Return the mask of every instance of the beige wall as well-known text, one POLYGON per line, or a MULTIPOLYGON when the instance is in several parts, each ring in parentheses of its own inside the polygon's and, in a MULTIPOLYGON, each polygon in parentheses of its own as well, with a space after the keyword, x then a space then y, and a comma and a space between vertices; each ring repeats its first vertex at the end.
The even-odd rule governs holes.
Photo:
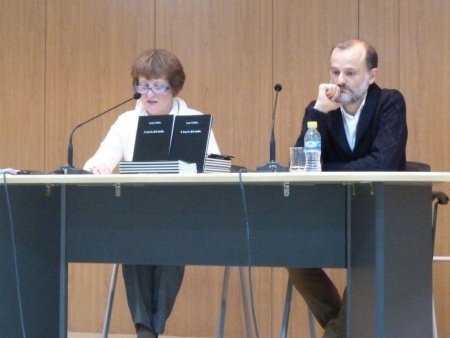
MULTIPOLYGON (((3 149, 0 153, 0 166, 51 171, 67 162, 67 142, 71 129, 79 123, 131 97, 130 64, 137 53, 148 47, 166 48, 177 54, 185 67, 187 78, 185 89, 179 94, 191 107, 214 115, 214 130, 223 153, 236 156, 234 162, 252 169, 268 161, 271 114, 274 96, 273 85, 279 82, 284 86, 279 96, 276 125, 277 161, 287 165, 287 149, 297 138, 304 107, 316 94, 318 83, 327 81, 328 53, 338 40, 358 36, 372 42, 380 53, 379 85, 401 89, 407 101, 409 130, 408 159, 427 162, 437 171, 450 171, 450 135, 447 131, 450 118, 446 110, 450 105, 449 87, 450 29, 450 5, 447 1, 407 0, 245 0, 64 0, 2 0, 0 7, 0 84, 0 136, 3 149)), ((217 324, 223 267, 188 267, 185 280, 173 314, 168 323, 167 333, 191 336, 215 336, 217 324)), ((111 266, 71 264, 70 272, 69 327, 77 331, 97 331, 101 329, 111 266)), ((254 268, 253 273, 256 311, 260 335, 264 337, 279 336, 286 276, 284 269, 254 268)), ((131 107, 131 103, 78 130, 74 136, 74 164, 80 167, 94 151, 119 113, 131 107)), ((435 264, 435 293, 440 336, 450 336, 449 306, 450 302, 450 264, 435 264)), ((226 336, 244 336, 237 269, 232 268, 226 336)), ((111 332, 131 332, 132 327, 126 305, 122 281, 120 277, 111 326, 111 332)), ((439 217, 436 248, 438 254, 450 254, 450 211, 442 207, 439 217)), ((307 334, 305 305, 295 293, 290 332, 290 337, 301 337, 307 334)), ((341 289, 345 283, 343 271, 331 271, 341 289)), ((450 192, 448 185, 436 187, 450 192)))

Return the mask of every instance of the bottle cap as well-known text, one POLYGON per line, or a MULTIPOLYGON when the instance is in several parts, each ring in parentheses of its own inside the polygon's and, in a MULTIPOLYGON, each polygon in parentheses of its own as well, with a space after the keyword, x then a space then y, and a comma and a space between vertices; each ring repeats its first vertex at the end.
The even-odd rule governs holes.
POLYGON ((307 127, 310 128, 317 129, 317 121, 308 121, 307 123, 307 127))

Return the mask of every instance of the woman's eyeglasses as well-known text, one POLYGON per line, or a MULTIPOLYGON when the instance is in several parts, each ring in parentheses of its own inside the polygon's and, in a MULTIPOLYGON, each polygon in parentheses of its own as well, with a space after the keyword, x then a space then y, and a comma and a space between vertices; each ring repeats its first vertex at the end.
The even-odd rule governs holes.
POLYGON ((168 91, 171 87, 170 85, 160 85, 156 86, 140 85, 135 85, 135 91, 138 93, 143 94, 147 94, 150 90, 154 95, 162 94, 168 91))

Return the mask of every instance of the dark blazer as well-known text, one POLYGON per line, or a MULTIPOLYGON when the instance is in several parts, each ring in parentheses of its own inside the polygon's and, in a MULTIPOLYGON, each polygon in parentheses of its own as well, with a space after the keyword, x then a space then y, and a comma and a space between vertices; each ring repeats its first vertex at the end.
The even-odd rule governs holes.
POLYGON ((317 121, 322 141, 322 171, 400 171, 405 170, 406 160, 406 145, 408 133, 407 129, 405 100, 399 91, 392 89, 381 89, 375 84, 370 84, 365 102, 358 122, 355 145, 353 151, 349 147, 345 132, 342 114, 340 109, 324 113, 313 108, 316 101, 310 102, 305 111, 300 135, 295 146, 304 146, 304 136, 306 132, 308 121, 317 121))

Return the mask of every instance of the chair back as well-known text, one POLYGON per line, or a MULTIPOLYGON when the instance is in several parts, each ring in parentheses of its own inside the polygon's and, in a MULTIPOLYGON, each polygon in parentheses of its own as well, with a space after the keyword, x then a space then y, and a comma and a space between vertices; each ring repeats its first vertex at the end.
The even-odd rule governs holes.
POLYGON ((431 171, 431 169, 429 165, 425 163, 418 162, 412 161, 407 161, 405 171, 415 171, 419 172, 419 171, 423 172, 427 172, 431 171))

